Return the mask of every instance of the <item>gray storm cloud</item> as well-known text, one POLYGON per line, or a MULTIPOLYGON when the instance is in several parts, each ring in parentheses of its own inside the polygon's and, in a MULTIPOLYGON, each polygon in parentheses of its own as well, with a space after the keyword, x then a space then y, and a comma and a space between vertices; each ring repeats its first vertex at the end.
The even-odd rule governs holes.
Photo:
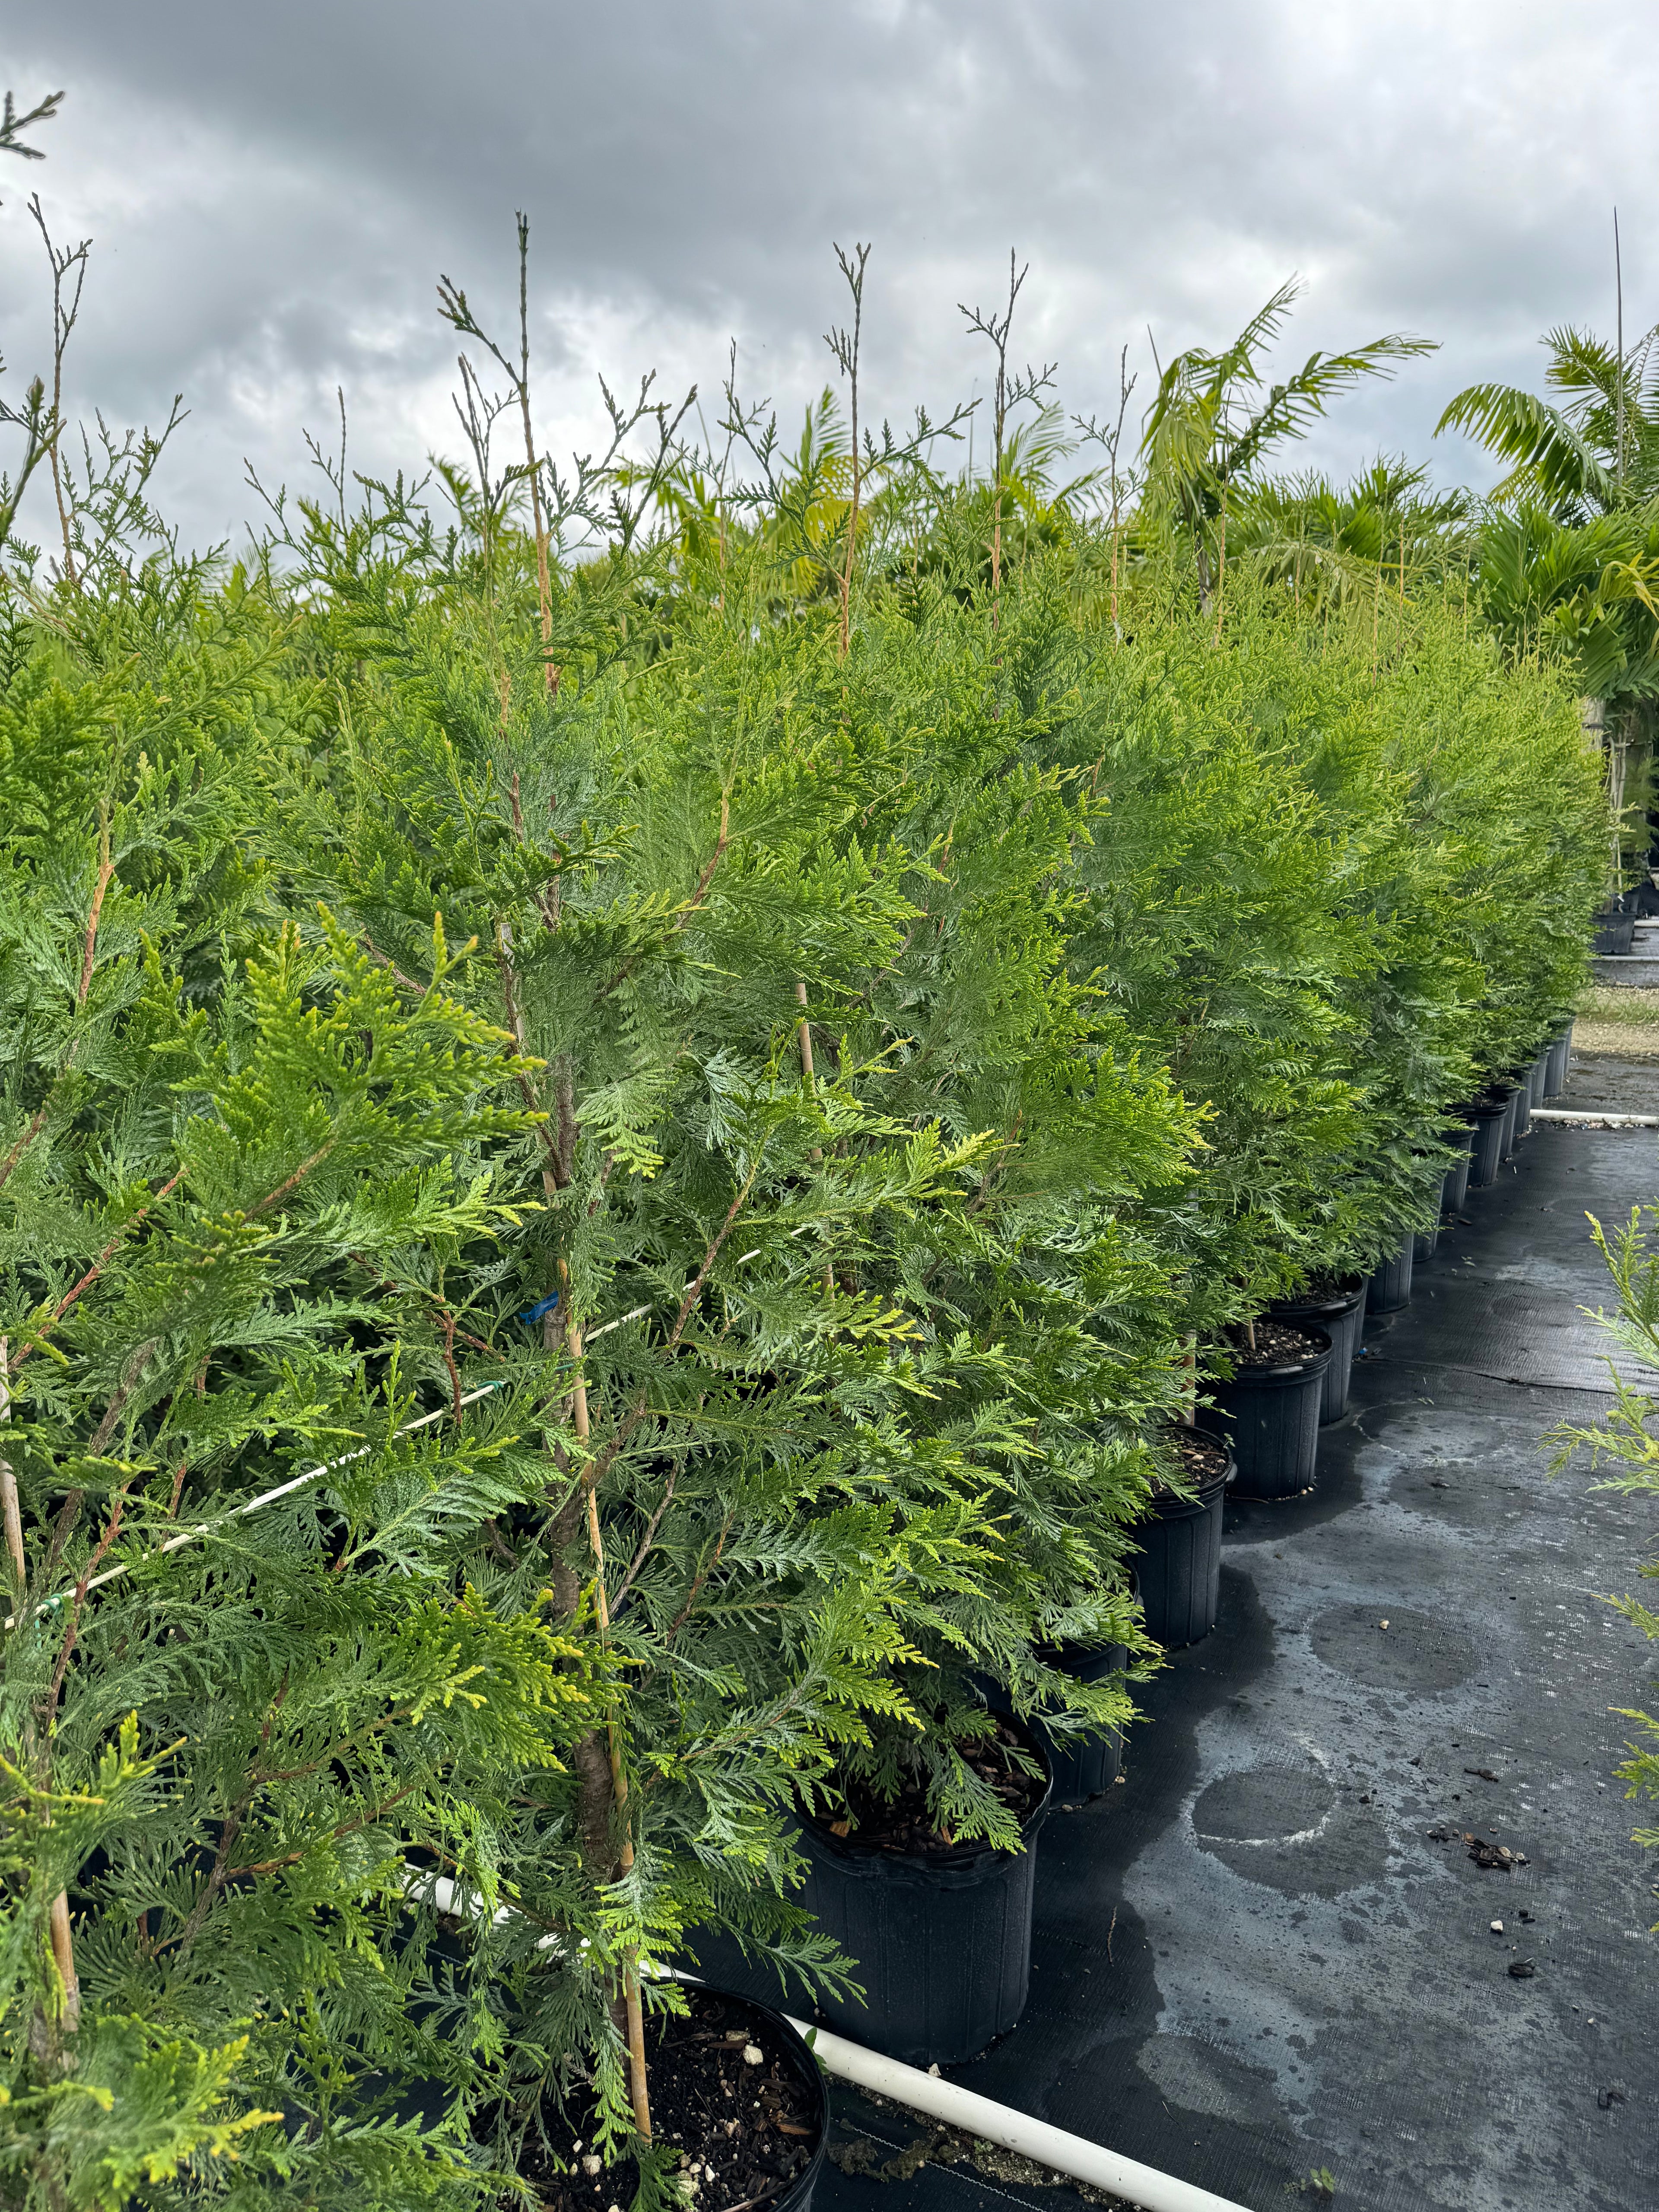
POLYGON ((1441 339, 1442 352, 1348 404, 1304 448, 1308 460, 1346 471, 1382 445, 1462 473, 1470 457, 1430 443, 1443 398, 1474 376, 1536 377, 1535 337, 1559 319, 1611 325, 1610 207, 1621 204, 1629 330, 1659 316, 1659 254, 1652 251, 1654 65, 1650 15, 1634 0, 1580 11, 1528 0, 1404 0, 1383 9, 1342 0, 1168 0, 1162 5, 769 0, 608 0, 608 5, 295 0, 279 11, 68 0, 46 22, 14 26, 3 66, 21 99, 66 87, 64 115, 39 136, 48 161, 0 171, 0 338, 12 380, 43 363, 48 332, 44 262, 23 203, 37 189, 58 234, 96 240, 70 381, 72 404, 124 421, 158 420, 178 390, 192 412, 161 480, 162 501, 196 541, 234 533, 250 511, 242 457, 270 483, 302 476, 302 427, 326 430, 344 388, 356 466, 381 474, 457 443, 447 410, 454 343, 433 311, 441 270, 504 319, 511 300, 514 210, 531 215, 541 415, 556 441, 592 436, 595 372, 715 392, 734 335, 746 386, 793 416, 832 371, 819 334, 841 314, 830 241, 872 239, 867 356, 878 407, 948 404, 985 373, 955 302, 994 298, 1012 244, 1031 263, 1016 349, 1060 362, 1064 403, 1085 413, 1109 401, 1121 344, 1149 381, 1148 324, 1162 352, 1225 338, 1291 270, 1309 281, 1286 355, 1407 329, 1441 339))

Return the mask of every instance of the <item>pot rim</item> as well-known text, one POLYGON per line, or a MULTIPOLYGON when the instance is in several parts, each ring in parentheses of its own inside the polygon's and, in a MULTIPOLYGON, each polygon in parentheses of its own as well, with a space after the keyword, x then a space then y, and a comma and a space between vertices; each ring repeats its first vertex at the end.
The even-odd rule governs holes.
POLYGON ((830 2130, 829 2101, 823 2069, 806 2039, 787 2015, 761 1999, 727 1990, 719 1984, 686 1972, 677 1976, 687 1989, 703 1992, 763 2015, 794 2061, 794 2070, 803 2085, 810 2087, 817 2126, 817 2140, 805 2167, 775 2196, 766 2200, 763 2212, 787 2212, 804 2201, 817 2181, 827 2154, 830 2130))
POLYGON ((1302 1332, 1320 1340, 1313 1353, 1297 1361, 1270 1365, 1255 1364, 1240 1368, 1229 1381, 1217 1384, 1217 1388, 1282 1387, 1316 1373, 1322 1375, 1334 1356, 1334 1348, 1328 1333, 1316 1327, 1308 1327, 1302 1332))
POLYGON ((795 1816, 814 1843, 836 1859, 866 1869, 884 1867, 912 1875, 957 1875, 992 1865, 1012 1865, 1031 1851, 1040 1828, 1052 1807, 1054 1780, 1051 1760, 1027 1723, 1011 1713, 995 1713, 1019 1735, 1021 1747, 1037 1760, 1043 1779, 1042 1793, 1021 1822, 1019 1846, 1009 1850, 980 1838, 963 1844, 925 1852, 889 1851, 876 1844, 833 1834, 819 1815, 798 1808, 795 1816))
POLYGON ((1232 1444, 1225 1434, 1199 1419, 1190 1423, 1170 1422, 1167 1426, 1193 1434, 1224 1455, 1224 1466, 1220 1473, 1200 1480, 1193 1497, 1186 1498, 1155 1480, 1149 1510, 1137 1519, 1166 1518, 1186 1510, 1207 1510, 1216 1493, 1231 1483, 1237 1469, 1232 1444))
POLYGON ((1364 1299, 1368 1277, 1357 1275, 1344 1278, 1352 1287, 1334 1297, 1316 1298, 1297 1296, 1273 1301, 1267 1310, 1273 1318, 1291 1319, 1301 1315, 1328 1314, 1336 1318, 1343 1318, 1364 1299))

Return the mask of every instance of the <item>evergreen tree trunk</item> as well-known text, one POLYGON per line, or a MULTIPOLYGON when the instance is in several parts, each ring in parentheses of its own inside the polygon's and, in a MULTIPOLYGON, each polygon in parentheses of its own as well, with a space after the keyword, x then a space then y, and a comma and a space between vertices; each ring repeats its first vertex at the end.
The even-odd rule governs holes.
MULTIPOLYGON (((597 1887, 631 1870, 635 1855, 627 1827, 627 1785, 614 1719, 607 1723, 605 1743, 594 1729, 580 1737, 572 1754, 578 1778, 578 1819, 585 1863, 597 1887)), ((592 1462, 587 1460, 548 1534, 555 1552, 554 1589, 566 1618, 574 1615, 580 1600, 580 1583, 563 1556, 585 1514, 593 1563, 596 1612, 602 1644, 608 1645, 610 1624, 603 1543, 592 1462)), ((558 1054, 553 1069, 554 1114, 543 1127, 543 1191, 550 1202, 574 1181, 578 1131, 574 1105, 574 1072, 569 1053, 558 1054)), ((574 1371, 567 1410, 576 1440, 586 1448, 591 1435, 586 1383, 581 1372, 582 1336, 573 1304, 568 1267, 559 1261, 559 1301, 544 1317, 544 1345, 551 1352, 562 1334, 574 1371)), ((629 2053, 630 2091, 636 2127, 647 2142, 652 2134, 637 1956, 631 1949, 624 1957, 619 2026, 629 2053)), ((511 927, 497 922, 497 965, 513 1032, 521 1051, 526 1048, 522 994, 512 956, 511 927)))

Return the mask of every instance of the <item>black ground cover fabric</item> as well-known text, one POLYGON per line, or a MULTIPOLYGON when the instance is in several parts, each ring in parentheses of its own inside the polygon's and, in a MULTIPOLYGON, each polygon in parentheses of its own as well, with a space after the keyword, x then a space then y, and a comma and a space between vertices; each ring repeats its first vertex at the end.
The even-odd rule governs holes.
MULTIPOLYGON (((1322 1435, 1319 1486, 1305 1500, 1230 1507, 1220 1626, 1149 1686, 1121 1785, 1080 1813, 1052 1817, 1040 1841, 1033 1995, 1019 2027, 956 2077, 974 2088, 1263 2212, 1324 2199, 1291 2192, 1326 2168, 1343 2212, 1650 2212, 1659 2201, 1658 1860, 1628 1840, 1638 1816, 1611 1778, 1626 1733, 1612 1707, 1659 1704, 1659 1658, 1599 1597, 1628 1589, 1656 1534, 1651 1504, 1592 1492, 1582 1472, 1547 1481, 1544 1431, 1595 1413, 1605 1377, 1602 1342, 1577 1308, 1603 1302, 1602 1276, 1583 1217, 1615 1220, 1659 1190, 1654 1134, 1540 1126, 1419 1273, 1409 1310, 1369 1325, 1349 1417, 1322 1435), (1475 1864, 1463 1832, 1525 1856, 1514 1872, 1475 1864)), ((1068 2201, 949 2168, 884 2182, 828 2171, 819 2190, 823 2210, 1068 2201)), ((842 2101, 852 2123, 902 2142, 908 2125, 842 2101)))

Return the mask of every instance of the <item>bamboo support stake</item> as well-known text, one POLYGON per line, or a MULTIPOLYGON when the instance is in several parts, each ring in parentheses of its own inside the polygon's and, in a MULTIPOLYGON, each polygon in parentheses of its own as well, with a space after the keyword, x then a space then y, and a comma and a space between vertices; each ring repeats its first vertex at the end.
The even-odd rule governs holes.
POLYGON ((67 1894, 60 1892, 52 1902, 50 1911, 50 1932, 53 1958, 64 1985, 63 2027, 72 2034, 78 2029, 80 2016, 80 1996, 67 1894))
MULTIPOLYGON (((79 2026, 80 2000, 67 1894, 61 1892, 53 1899, 49 1913, 50 1940, 53 1956, 64 1988, 64 2026, 72 2033, 79 2026)), ((0 1457, 0 1516, 3 1517, 6 1546, 15 1578, 20 1607, 27 1583, 27 1568, 15 1474, 9 1461, 0 1457)), ((0 1424, 9 1420, 9 1361, 7 1339, 0 1336, 0 1424)))
POLYGON ((549 535, 543 504, 539 463, 534 437, 529 381, 530 361, 527 301, 528 219, 521 213, 517 216, 520 262, 520 367, 517 380, 526 454, 526 470, 531 489, 537 566, 539 621, 544 654, 544 686, 550 696, 557 694, 560 676, 551 659, 551 606, 549 535))
MULTIPOLYGON (((632 2102, 637 2130, 647 2142, 653 2139, 637 1954, 631 1949, 625 1954, 623 1978, 632 2102)), ((610 1644, 610 1623, 604 1549, 595 1488, 589 1468, 584 1470, 583 1481, 587 1530, 594 1561, 596 1609, 602 1644, 610 1644)), ((624 1875, 632 1869, 635 1856, 627 1823, 628 1786, 614 1717, 607 1722, 607 1746, 615 1805, 623 1824, 618 1862, 624 1875)), ((573 1427, 579 1441, 586 1446, 591 1433, 585 1380, 580 1372, 583 1347, 581 1330, 573 1311, 566 1322, 566 1349, 574 1368, 571 1401, 573 1427)))
MULTIPOLYGON (((27 1573, 19 1497, 15 1473, 9 1462, 0 1456, 0 1511, 3 1516, 5 1541, 21 1597, 27 1573)), ((0 1335, 0 1423, 9 1420, 9 1364, 7 1339, 0 1335)))
POLYGON ((1184 1425, 1191 1427, 1196 1425, 1197 1365, 1196 1358, 1197 1334, 1194 1333, 1188 1335, 1182 1365, 1188 1377, 1183 1416, 1184 1425))

